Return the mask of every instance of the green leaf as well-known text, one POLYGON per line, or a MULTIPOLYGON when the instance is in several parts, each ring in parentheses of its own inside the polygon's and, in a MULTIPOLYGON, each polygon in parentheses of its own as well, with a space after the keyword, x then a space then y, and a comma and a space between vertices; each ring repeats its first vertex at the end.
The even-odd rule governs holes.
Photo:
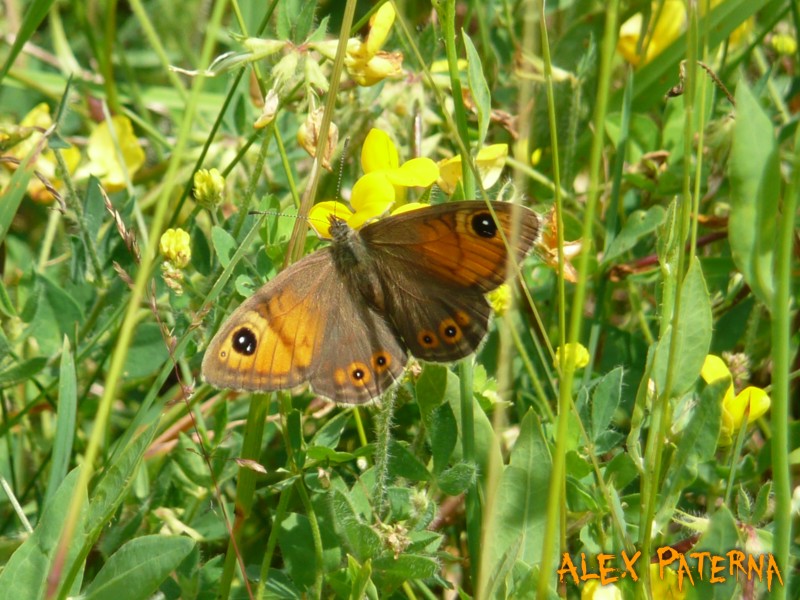
POLYGON ((372 561, 373 571, 373 578, 376 582, 379 590, 387 586, 390 591, 408 581, 431 578, 438 570, 439 566, 437 561, 429 557, 404 553, 397 556, 383 556, 372 561))
POLYGON ((768 513, 771 507, 772 494, 773 490, 772 483, 770 480, 760 487, 754 506, 752 521, 754 523, 758 523, 766 520, 768 513))
POLYGON ((484 75, 480 57, 467 33, 462 28, 461 32, 465 47, 468 66, 467 74, 469 87, 478 115, 478 130, 477 149, 481 148, 486 138, 491 114, 491 97, 489 88, 484 75))
MULTIPOLYGON (((477 400, 473 399, 474 427, 473 431, 475 446, 475 453, 474 458, 477 464, 479 477, 484 483, 489 472, 501 472, 503 467, 499 442, 489 419, 477 400)), ((459 378, 452 372, 447 369, 447 390, 445 395, 449 402, 452 413, 458 428, 459 438, 463 435, 461 429, 463 421, 461 417, 461 405, 459 391, 459 378)), ((454 458, 458 461, 461 457, 461 447, 459 443, 454 450, 454 458)))
POLYGON ((203 458, 199 453, 200 449, 185 433, 181 432, 179 434, 177 447, 173 453, 174 462, 172 464, 177 468, 194 484, 201 487, 210 487, 213 485, 207 464, 203 458))
MULTIPOLYGON (((488 528, 492 533, 483 550, 486 554, 489 573, 499 569, 502 564, 513 564, 518 559, 530 564, 540 563, 542 555, 541 541, 545 526, 547 494, 543 492, 550 486, 551 457, 540 425, 534 412, 529 410, 522 421, 517 441, 512 451, 509 463, 503 470, 495 495, 495 505, 488 528), (507 556, 508 551, 516 547, 515 556, 507 556)), ((493 590, 484 590, 480 597, 493 597, 493 590)))
POLYGON ((137 379, 149 376, 159 370, 170 357, 159 325, 155 323, 143 323, 137 327, 126 359, 123 372, 125 377, 129 379, 137 379))
POLYGON ((332 463, 345 463, 353 460, 357 457, 353 453, 336 451, 325 446, 312 446, 308 448, 307 453, 309 459, 321 461, 328 461, 332 463))
POLYGON ((713 458, 717 446, 722 414, 722 405, 721 400, 730 384, 730 380, 726 378, 705 387, 701 395, 699 403, 695 406, 685 428, 682 432, 661 490, 662 498, 656 521, 659 527, 667 524, 684 491, 697 477, 698 465, 713 458))
POLYGON ((433 473, 437 474, 442 472, 448 465, 458 440, 458 426, 451 405, 459 402, 458 395, 458 388, 455 384, 448 386, 448 369, 442 365, 426 364, 416 384, 416 396, 428 437, 433 461, 433 473))
MULTIPOLYGON (((53 495, 51 501, 45 507, 39 522, 33 532, 11 556, 0 574, 0 600, 37 600, 44 597, 47 586, 47 575, 50 571, 53 557, 58 545, 69 508, 72 496, 76 494, 86 494, 83 490, 76 489, 79 470, 74 468, 66 477, 53 495)), ((62 573, 68 572, 80 555, 85 540, 84 527, 87 504, 84 500, 82 510, 75 528, 75 532, 71 540, 62 573)), ((75 596, 79 585, 74 585, 73 593, 68 595, 75 596)))
POLYGON ((372 528, 361 522, 349 497, 340 490, 331 490, 331 506, 335 529, 353 555, 361 562, 378 556, 382 548, 382 544, 379 536, 372 528))
POLYGON ((75 342, 74 337, 76 329, 83 321, 84 318, 82 309, 71 295, 66 292, 61 286, 47 276, 39 273, 39 278, 43 285, 43 296, 52 312, 53 320, 62 336, 67 335, 74 344, 75 342))
MULTIPOLYGON (((693 386, 699 374, 710 346, 712 331, 712 321, 711 304, 699 260, 695 258, 685 276, 681 290, 680 311, 675 322, 678 328, 673 383, 670 393, 671 398, 681 396, 693 386)), ((672 335, 672 327, 668 327, 657 344, 653 373, 657 391, 659 395, 664 389, 666 380, 672 335)))
POLYGON ((89 507, 89 514, 87 520, 87 531, 90 531, 90 539, 94 540, 108 524, 133 483, 138 469, 145 451, 150 445, 160 424, 160 420, 154 419, 150 426, 129 442, 117 453, 112 461, 104 470, 101 478, 93 490, 89 507))
MULTIPOLYGON (((84 216, 89 239, 93 244, 97 241, 99 231, 108 215, 99 180, 95 176, 90 176, 87 186, 86 196, 84 203, 84 216)), ((116 235, 116 227, 113 227, 114 234, 116 235)))
MULTIPOLYGON (((659 146, 661 135, 659 124, 646 114, 632 113, 630 119, 625 160, 630 164, 637 164, 641 159, 643 154, 659 146)), ((619 147, 622 135, 622 113, 618 112, 607 115, 605 123, 605 131, 614 146, 619 147)))
POLYGON ((117 600, 136 600, 149 597, 191 551, 195 544, 192 539, 182 536, 170 536, 150 535, 133 539, 125 544, 111 556, 81 596, 86 600, 102 600, 110 598, 117 600))
POLYGON ((40 372, 47 365, 47 358, 43 357, 36 357, 20 363, 15 363, 7 369, 0 372, 0 389, 6 388, 28 380, 40 372))
POLYGON ((315 571, 323 566, 316 564, 313 537, 310 524, 306 516, 295 513, 291 513, 286 515, 279 525, 278 539, 282 557, 289 575, 294 582, 305 587, 311 587, 315 579, 315 571))
MULTIPOLYGON (((28 183, 33 173, 33 168, 28 166, 35 148, 22 160, 14 172, 0 197, 0 244, 1 246, 10 228, 12 222, 25 195, 28 183)), ((17 42, 21 39, 18 35, 17 42)))
POLYGON ((6 318, 13 317, 18 317, 17 312, 9 296, 4 282, 0 279, 0 314, 6 318))
POLYGON ((348 565, 347 569, 348 579, 352 585, 349 598, 353 600, 360 600, 366 597, 368 588, 377 593, 373 582, 371 581, 372 569, 370 560, 366 561, 363 565, 359 564, 354 557, 348 555, 348 565))
POLYGON ((414 481, 425 481, 429 480, 431 476, 424 464, 403 445, 395 440, 390 440, 388 468, 390 474, 395 477, 402 477, 414 481))
POLYGON ((238 246, 236 241, 227 231, 215 225, 212 229, 212 243, 216 254, 223 268, 227 268, 238 246))
POLYGON ((477 471, 474 464, 460 462, 440 474, 437 479, 437 483, 443 492, 451 496, 455 496, 467 490, 474 482, 477 475, 477 471))
POLYGON ((448 388, 448 370, 444 365, 430 364, 425 364, 421 374, 416 383, 415 388, 417 399, 423 419, 427 419, 433 411, 445 401, 445 396, 446 392, 454 393, 454 390, 448 388))
POLYGON ((343 431, 349 422, 352 416, 352 411, 343 411, 328 421, 316 432, 308 446, 322 446, 333 449, 337 447, 343 431))
POLYGON ((731 188, 731 206, 728 235, 734 262, 759 300, 769 306, 774 292, 774 283, 772 275, 773 253, 776 236, 776 220, 780 195, 781 176, 779 151, 772 122, 744 82, 740 80, 736 93, 737 107, 729 165, 731 188))
POLYGON ((606 266, 618 257, 634 247, 640 239, 651 234, 663 223, 666 213, 663 207, 655 205, 646 211, 638 210, 631 214, 620 232, 611 243, 600 264, 606 266))
POLYGON ((622 367, 617 367, 602 377, 595 387, 592 394, 591 415, 591 434, 596 442, 600 435, 606 431, 610 424, 611 420, 619 405, 621 398, 624 372, 622 367))
MULTIPOLYGON (((691 554, 705 552, 713 556, 721 555, 739 545, 738 529, 735 521, 727 506, 721 504, 711 518, 706 531, 700 538, 693 549, 691 554)), ((736 594, 738 587, 737 578, 730 576, 726 569, 721 573, 717 573, 717 578, 721 577, 722 581, 711 582, 710 560, 704 560, 702 577, 696 568, 697 564, 696 559, 689 562, 693 579, 693 584, 685 578, 684 583, 688 598, 694 598, 698 600, 726 600, 741 596, 736 594)), ((727 567, 728 563, 727 557, 723 564, 727 567)))
MULTIPOLYGON (((31 38, 34 34, 47 15, 53 3, 53 0, 34 0, 28 5, 21 25, 15 33, 14 42, 0 71, 0 84, 3 80, 24 46, 31 38)), ((2 241, 4 229, 0 225, 0 244, 2 241)), ((0 201, 0 206, 4 203, 0 201)))
POLYGON ((58 384, 59 389, 56 419, 56 429, 51 462, 51 469, 45 497, 46 504, 66 476, 72 451, 75 429, 77 406, 77 378, 74 357, 68 338, 66 335, 63 342, 58 384))

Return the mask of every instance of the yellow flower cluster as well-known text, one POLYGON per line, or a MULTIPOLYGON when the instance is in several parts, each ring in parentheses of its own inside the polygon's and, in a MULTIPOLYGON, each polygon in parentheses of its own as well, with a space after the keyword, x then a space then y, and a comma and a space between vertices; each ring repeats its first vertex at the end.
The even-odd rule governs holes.
POLYGON ((560 371, 574 355, 575 367, 577 370, 588 365, 590 357, 588 350, 581 343, 575 343, 568 343, 563 346, 559 346, 556 351, 554 361, 554 366, 560 371))
MULTIPOLYGON (((722 400, 722 425, 718 444, 722 446, 731 445, 734 434, 740 430, 742 426, 752 423, 767 412, 772 401, 763 389, 753 386, 748 386, 736 395, 732 382, 727 389, 722 400), (744 420, 745 412, 749 409, 747 421, 744 420)), ((732 381, 731 372, 720 356, 708 355, 705 360, 701 372, 701 377, 708 384, 725 379, 732 381)))
MULTIPOLYGON (((347 222, 351 228, 358 229, 367 222, 386 214, 403 193, 405 187, 428 187, 436 181, 439 175, 439 169, 433 161, 427 158, 415 158, 400 164, 398 151, 388 134, 378 129, 371 129, 362 148, 361 161, 365 175, 358 179, 353 187, 350 200, 350 207, 338 201, 323 201, 313 206, 308 216, 310 223, 321 237, 330 238, 330 216, 334 216, 347 222)), ((408 203, 395 210, 395 213, 422 207, 421 203, 408 203)))
POLYGON ((217 206, 222 202, 225 185, 225 177, 215 168, 210 169, 201 169, 196 172, 193 178, 193 194, 198 203, 205 208, 211 209, 217 206))
POLYGON ((159 245, 160 252, 171 265, 180 269, 185 268, 191 260, 191 240, 189 234, 185 230, 178 228, 175 229, 171 228, 165 231, 160 238, 159 245))

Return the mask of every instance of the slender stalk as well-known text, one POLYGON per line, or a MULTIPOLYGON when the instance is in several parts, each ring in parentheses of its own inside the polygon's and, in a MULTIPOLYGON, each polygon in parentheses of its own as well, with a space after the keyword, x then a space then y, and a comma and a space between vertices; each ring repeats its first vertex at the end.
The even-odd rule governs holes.
MULTIPOLYGON (((687 67, 684 119, 684 174, 682 194, 678 210, 678 234, 673 240, 677 257, 677 269, 666 276, 676 282, 669 320, 672 326, 667 368, 663 390, 657 390, 658 394, 653 408, 645 453, 645 472, 648 476, 642 479, 642 510, 639 531, 639 543, 643 556, 650 556, 653 541, 652 526, 657 509, 656 505, 661 484, 661 478, 667 467, 664 463, 665 446, 671 424, 672 405, 671 401, 673 384, 676 376, 679 326, 678 320, 681 309, 681 293, 688 262, 685 241, 689 235, 693 204, 691 165, 693 157, 694 123, 697 77, 697 45, 698 33, 697 10, 689 10, 689 25, 686 63, 687 67)), ((643 586, 636 592, 642 596, 650 592, 649 570, 642 573, 643 586)), ((690 250, 692 257, 695 251, 690 250)))
MULTIPOLYGON (((246 423, 241 453, 241 458, 255 461, 259 458, 271 395, 259 394, 253 394, 250 399, 250 405, 246 423)), ((236 488, 235 504, 236 508, 233 529, 234 536, 241 532, 244 524, 250 515, 255 495, 256 472, 246 468, 240 468, 236 488)), ((218 595, 221 599, 229 596, 237 562, 237 545, 232 537, 229 541, 219 585, 218 595)), ((242 577, 246 579, 246 574, 242 572, 242 577)))
POLYGON ((450 79, 455 121, 458 135, 461 140, 462 170, 462 182, 465 198, 475 198, 475 179, 471 168, 472 160, 469 154, 469 136, 466 110, 461 93, 462 87, 458 65, 458 53, 456 47, 455 8, 455 0, 441 0, 432 2, 439 15, 450 79))
MULTIPOLYGON (((604 140, 603 134, 609 99, 612 61, 615 54, 619 0, 610 0, 605 13, 604 32, 601 48, 597 95, 593 119, 595 134, 592 139, 589 161, 589 187, 583 222, 582 238, 584 242, 578 261, 578 277, 572 304, 568 341, 577 343, 582 325, 583 309, 587 292, 589 255, 594 245, 590 243, 601 184, 601 168, 604 140)), ((572 402, 572 389, 575 372, 575 353, 568 353, 560 388, 556 440, 547 505, 547 518, 542 545, 543 551, 536 597, 542 600, 550 597, 555 572, 552 566, 556 548, 556 530, 562 519, 554 517, 560 514, 560 508, 563 502, 561 483, 564 479, 567 435, 570 406, 572 402)))
POLYGON ((394 410, 397 391, 395 387, 381 397, 381 406, 377 413, 375 421, 375 435, 376 439, 374 457, 375 481, 375 489, 373 494, 375 514, 382 519, 385 513, 386 492, 388 476, 388 466, 390 455, 389 449, 391 442, 391 429, 394 417, 394 410))
POLYGON ((779 220, 778 241, 774 270, 775 288, 772 309, 772 357, 773 371, 771 397, 772 455, 773 486, 775 497, 775 510, 773 552, 775 559, 785 575, 784 585, 773 587, 771 598, 783 600, 786 596, 786 591, 792 587, 791 581, 793 570, 790 560, 790 548, 793 535, 791 474, 789 460, 790 381, 789 376, 791 358, 796 350, 791 348, 792 298, 792 255, 798 199, 800 192, 800 132, 796 132, 792 178, 784 196, 782 216, 779 220))
MULTIPOLYGON (((319 181, 321 164, 327 145, 329 128, 333 118, 341 75, 343 70, 347 44, 353 22, 356 5, 356 0, 347 0, 344 10, 336 54, 334 61, 323 115, 320 125, 318 140, 316 151, 309 176, 309 182, 301 199, 298 213, 300 217, 306 217, 315 197, 319 181)), ((302 250, 308 225, 305 218, 298 218, 295 222, 287 250, 285 266, 298 259, 302 250)))
MULTIPOLYGON (((473 376, 472 358, 468 357, 458 362, 460 389, 460 398, 462 429, 462 453, 465 463, 475 463, 473 376)), ((481 557, 480 547, 481 537, 482 510, 477 479, 466 491, 466 515, 467 543, 469 551, 471 578, 473 585, 477 585, 480 577, 479 569, 481 557)))

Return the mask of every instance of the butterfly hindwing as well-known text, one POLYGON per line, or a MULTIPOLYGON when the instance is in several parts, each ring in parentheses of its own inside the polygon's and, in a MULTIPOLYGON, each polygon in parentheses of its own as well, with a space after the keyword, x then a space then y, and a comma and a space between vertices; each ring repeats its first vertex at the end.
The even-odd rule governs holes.
POLYGON ((316 392, 338 402, 353 404, 365 402, 377 397, 401 375, 406 361, 406 354, 385 320, 366 305, 361 297, 345 287, 342 279, 337 276, 329 249, 324 249, 305 258, 282 272, 234 311, 211 342, 205 354, 202 369, 206 381, 217 387, 254 391, 269 391, 292 388, 308 380, 316 392))

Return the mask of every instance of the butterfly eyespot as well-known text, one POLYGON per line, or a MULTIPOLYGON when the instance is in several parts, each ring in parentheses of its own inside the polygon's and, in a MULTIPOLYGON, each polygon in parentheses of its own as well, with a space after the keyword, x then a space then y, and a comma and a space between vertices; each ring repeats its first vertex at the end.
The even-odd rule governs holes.
POLYGON ((471 222, 472 228, 478 236, 486 238, 494 238, 497 234, 497 226, 492 218, 490 213, 486 212, 482 212, 473 216, 471 222))
POLYGON ((390 367, 391 363, 391 357, 388 353, 384 352, 378 352, 372 355, 372 364, 373 368, 376 373, 381 373, 385 371, 390 367))
POLYGON ((249 329, 245 327, 243 327, 234 332, 232 339, 232 348, 238 353, 247 356, 249 356, 255 353, 257 345, 256 335, 249 329))
POLYGON ((421 346, 426 349, 430 349, 438 347, 439 343, 439 339, 435 333, 429 330, 421 330, 418 335, 418 341, 421 346))
POLYGON ((349 371, 349 378, 351 383, 356 386, 365 386, 370 382, 371 378, 370 370, 366 364, 359 362, 354 362, 348 367, 349 371))
POLYGON ((457 310, 454 315, 455 321, 462 327, 467 326, 471 321, 470 317, 466 312, 461 310, 457 310))
POLYGON ((447 343, 452 344, 459 342, 462 338, 462 330, 454 320, 450 318, 446 318, 440 323, 439 330, 441 336, 447 343))

